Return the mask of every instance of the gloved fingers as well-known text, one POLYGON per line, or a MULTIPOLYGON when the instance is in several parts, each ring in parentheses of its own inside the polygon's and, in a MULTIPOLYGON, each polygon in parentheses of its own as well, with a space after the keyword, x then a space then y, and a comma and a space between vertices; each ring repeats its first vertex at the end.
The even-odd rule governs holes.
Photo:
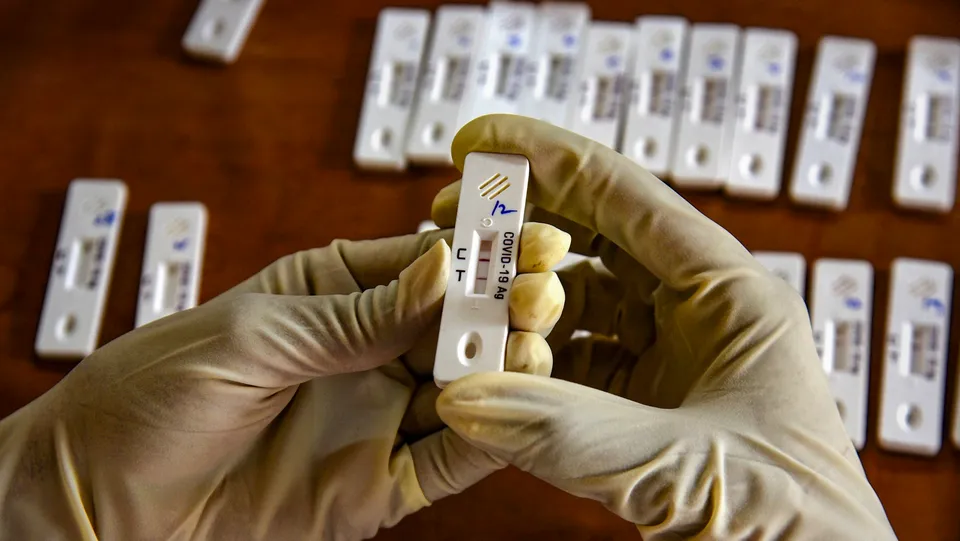
POLYGON ((664 501, 664 488, 682 484, 686 474, 683 456, 688 449, 700 447, 704 439, 697 421, 686 418, 680 411, 650 408, 613 395, 554 378, 538 378, 522 374, 502 374, 488 373, 469 376, 451 383, 441 394, 437 403, 439 415, 450 428, 469 443, 572 494, 602 502, 622 517, 640 524, 666 511, 673 501, 664 501))
MULTIPOLYGON (((530 215, 531 222, 525 225, 536 223, 548 224, 569 235, 568 248, 570 252, 590 257, 600 257, 606 266, 619 278, 636 289, 642 299, 649 303, 652 292, 661 283, 655 276, 628 253, 599 233, 562 216, 535 206, 530 215)), ((455 221, 458 204, 461 181, 457 180, 442 189, 435 197, 431 211, 434 221, 439 225, 452 227, 455 221)))
POLYGON ((440 238, 449 242, 452 237, 452 231, 434 230, 418 234, 372 240, 353 241, 337 240, 326 247, 303 251, 283 257, 265 268, 257 274, 219 296, 216 300, 233 297, 246 293, 266 293, 280 295, 312 295, 347 294, 388 284, 399 276, 400 272, 435 245, 440 238))
MULTIPOLYGON (((533 375, 550 376, 553 363, 553 354, 543 337, 536 333, 514 331, 509 333, 507 341, 504 361, 505 371, 525 373, 533 375)), ((415 440, 442 429, 444 425, 437 414, 435 404, 441 389, 430 383, 425 383, 416 389, 400 425, 401 432, 409 438, 415 440)))
POLYGON ((637 379, 649 382, 655 379, 655 374, 649 370, 643 370, 638 364, 640 355, 632 351, 614 338, 593 334, 586 337, 579 337, 572 340, 555 354, 553 377, 579 384, 636 400, 631 391, 637 379))
POLYGON ((563 311, 564 301, 564 289, 556 273, 552 272, 543 272, 518 275, 514 280, 509 299, 509 315, 511 328, 522 331, 537 332, 549 329, 554 326, 563 311))
POLYGON ((693 292, 710 278, 709 273, 718 269, 760 268, 747 251, 727 232, 696 210, 664 183, 628 158, 601 144, 541 121, 514 115, 487 115, 471 121, 458 132, 452 144, 452 155, 456 166, 462 170, 465 155, 475 151, 525 155, 530 161, 532 181, 528 193, 528 202, 549 212, 560 215, 602 235, 625 250, 658 279, 677 291, 693 292))
POLYGON ((449 495, 456 494, 478 482, 490 474, 505 467, 506 462, 468 443, 451 430, 446 428, 410 445, 410 449, 416 474, 422 491, 428 501, 433 502, 449 495))
POLYGON ((212 334, 226 340, 227 347, 237 350, 235 354, 222 356, 243 364, 241 373, 250 373, 253 366, 260 368, 259 377, 246 383, 256 387, 287 387, 315 377, 367 370, 385 364, 407 351, 439 315, 450 266, 450 249, 444 241, 438 241, 431 249, 400 273, 399 278, 388 285, 348 295, 299 296, 281 295, 243 295, 208 306, 207 310, 223 310, 223 314, 209 314, 222 329, 212 334))
POLYGON ((655 337, 654 308, 639 298, 633 287, 625 291, 624 285, 603 266, 599 266, 588 260, 557 271, 564 289, 565 303, 563 312, 548 339, 552 348, 557 351, 567 342, 575 331, 585 331, 610 337, 617 336, 622 344, 636 354, 646 349, 655 337))

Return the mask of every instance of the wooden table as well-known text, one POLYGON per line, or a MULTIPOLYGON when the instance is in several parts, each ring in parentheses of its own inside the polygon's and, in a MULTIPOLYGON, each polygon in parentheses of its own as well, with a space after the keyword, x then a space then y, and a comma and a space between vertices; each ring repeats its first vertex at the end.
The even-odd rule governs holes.
MULTIPOLYGON (((224 68, 190 62, 180 53, 179 41, 196 6, 193 0, 148 1, 6 0, 0 6, 0 230, 0 416, 7 415, 53 386, 70 367, 36 361, 32 349, 67 183, 77 176, 124 178, 130 189, 130 201, 102 338, 107 341, 132 329, 148 209, 157 200, 200 200, 210 209, 210 227, 202 298, 209 299, 284 254, 341 238, 359 239, 408 233, 427 215, 433 193, 456 175, 453 170, 415 170, 400 176, 361 174, 351 164, 351 153, 379 2, 269 0, 237 65, 224 68)), ((896 211, 890 193, 906 42, 912 34, 960 35, 960 5, 954 0, 782 0, 778 2, 678 0, 645 13, 678 14, 693 20, 788 28, 798 34, 800 49, 792 117, 789 168, 817 40, 824 34, 862 36, 878 44, 877 64, 852 200, 846 212, 833 214, 797 209, 783 196, 764 204, 728 200, 716 194, 690 194, 691 201, 753 249, 797 251, 811 261, 827 256, 869 259, 877 269, 868 445, 860 456, 900 538, 960 540, 960 454, 947 444, 935 459, 920 459, 881 452, 876 446, 877 396, 890 262, 897 255, 946 261, 960 271, 960 208, 943 217, 896 211)), ((515 470, 507 470, 404 521, 378 539, 636 539, 635 529, 593 503, 577 500, 515 470)), ((629 21, 641 13, 635 3, 606 0, 593 3, 594 18, 629 21)), ((947 398, 954 403, 960 317, 954 317, 947 398)), ((394 3, 434 8, 434 2, 394 3)))

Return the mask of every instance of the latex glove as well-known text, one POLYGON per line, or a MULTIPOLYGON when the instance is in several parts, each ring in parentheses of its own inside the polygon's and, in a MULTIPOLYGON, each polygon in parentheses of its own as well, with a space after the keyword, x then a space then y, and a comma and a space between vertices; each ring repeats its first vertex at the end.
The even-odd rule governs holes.
MULTIPOLYGON (((0 423, 0 539, 312 539, 339 540, 363 538, 442 497, 459 491, 506 464, 467 444, 443 426, 433 408, 437 391, 431 376, 439 315, 449 270, 449 230, 367 242, 344 242, 283 258, 248 281, 211 302, 142 327, 104 346, 78 365, 55 388, 0 423)), ((550 349, 536 331, 556 321, 563 303, 562 287, 554 274, 519 275, 517 287, 528 289, 525 298, 553 312, 533 326, 514 319, 506 363, 509 368, 544 374, 550 371, 550 349)), ((565 253, 570 238, 549 226, 528 223, 522 231, 520 272, 527 272, 523 260, 549 267, 565 253)))
MULTIPOLYGON (((470 151, 522 154, 530 159, 532 180, 527 201, 538 207, 532 218, 561 225, 573 234, 573 248, 600 255, 608 272, 585 263, 561 274, 568 302, 551 338, 558 349, 573 329, 584 329, 610 337, 573 341, 556 356, 554 373, 571 381, 530 377, 520 374, 482 374, 462 379, 445 388, 437 404, 441 419, 469 442, 574 495, 597 500, 618 515, 636 524, 645 539, 883 539, 895 537, 843 426, 816 352, 807 313, 800 297, 786 283, 770 274, 728 233, 694 209, 666 185, 627 158, 595 142, 530 118, 497 115, 480 118, 465 126, 454 139, 452 155, 458 166, 470 151)), ((442 227, 454 219, 458 186, 450 186, 435 199, 434 220, 442 227)))

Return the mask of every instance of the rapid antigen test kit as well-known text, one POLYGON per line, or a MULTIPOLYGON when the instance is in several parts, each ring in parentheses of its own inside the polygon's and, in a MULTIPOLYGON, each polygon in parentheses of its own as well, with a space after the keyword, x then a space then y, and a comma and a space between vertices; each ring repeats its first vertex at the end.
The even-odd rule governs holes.
POLYGON ((529 174, 529 162, 524 156, 474 152, 465 156, 461 189, 452 246, 452 265, 442 312, 434 371, 436 385, 443 387, 454 380, 472 373, 503 370, 505 350, 509 329, 509 300, 516 271, 529 174))
POLYGON ((140 285, 136 317, 136 327, 141 326, 168 315, 195 307, 198 301, 206 234, 207 218, 206 208, 200 203, 194 202, 178 203, 156 203, 151 208, 140 285))
POLYGON ((423 54, 429 29, 430 15, 427 10, 388 8, 380 12, 357 135, 353 153, 354 161, 359 167, 367 169, 400 171, 406 168, 405 142, 408 135, 408 126, 414 102, 423 54))
POLYGON ((35 344, 36 355, 45 358, 79 359, 92 353, 97 347, 116 255, 120 232, 127 201, 127 186, 119 180, 77 179, 70 183, 35 344))

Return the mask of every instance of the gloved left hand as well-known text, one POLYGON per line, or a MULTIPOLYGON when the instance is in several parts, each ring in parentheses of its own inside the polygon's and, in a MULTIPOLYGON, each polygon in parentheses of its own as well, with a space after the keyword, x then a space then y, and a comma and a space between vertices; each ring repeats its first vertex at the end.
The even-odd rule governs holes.
MULTIPOLYGON (((170 316, 118 338, 83 361, 53 389, 0 423, 0 539, 360 539, 443 497, 463 489, 506 464, 469 445, 443 426, 433 406, 438 393, 431 376, 439 317, 450 265, 449 230, 375 241, 345 242, 285 257, 231 291, 198 308, 170 316)), ((519 271, 513 297, 507 369, 548 374, 553 358, 540 332, 554 324, 563 306, 563 289, 550 268, 566 253, 570 237, 549 225, 526 224, 521 237, 519 271)))

